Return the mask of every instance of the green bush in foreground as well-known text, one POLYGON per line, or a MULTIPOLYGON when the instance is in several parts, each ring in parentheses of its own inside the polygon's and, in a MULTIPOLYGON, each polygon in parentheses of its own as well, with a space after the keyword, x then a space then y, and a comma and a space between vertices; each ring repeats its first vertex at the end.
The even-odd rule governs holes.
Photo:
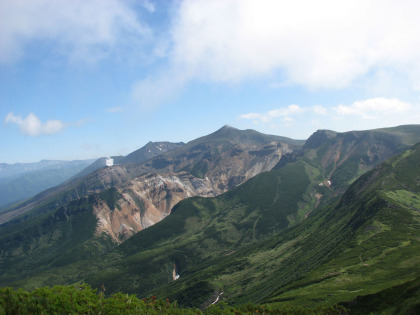
POLYGON ((270 308, 265 305, 256 305, 252 304, 229 306, 224 303, 218 303, 210 307, 203 313, 206 314, 262 314, 290 315, 337 315, 348 314, 347 310, 344 307, 336 305, 330 306, 320 306, 313 308, 306 308, 298 306, 288 305, 277 306, 276 308, 270 308))
POLYGON ((150 298, 139 299, 134 295, 119 293, 106 297, 103 292, 98 293, 87 284, 76 284, 67 286, 42 287, 29 292, 21 289, 16 290, 9 288, 0 288, 0 315, 7 314, 188 314, 284 314, 290 314, 294 315, 307 314, 325 314, 336 315, 345 313, 345 309, 339 306, 317 307, 319 308, 310 309, 294 306, 284 306, 274 309, 268 309, 266 306, 249 304, 237 306, 229 306, 224 303, 218 303, 209 307, 204 311, 192 308, 178 308, 177 303, 159 299, 154 296, 150 298))
POLYGON ((77 284, 68 286, 55 286, 51 288, 45 287, 36 289, 31 292, 28 292, 21 289, 15 290, 8 288, 0 288, 0 314, 160 314, 164 313, 177 314, 197 314, 199 311, 191 310, 182 310, 177 308, 177 304, 167 301, 159 300, 154 297, 147 299, 138 299, 135 295, 131 295, 119 293, 106 297, 102 292, 98 294, 88 284, 77 284))

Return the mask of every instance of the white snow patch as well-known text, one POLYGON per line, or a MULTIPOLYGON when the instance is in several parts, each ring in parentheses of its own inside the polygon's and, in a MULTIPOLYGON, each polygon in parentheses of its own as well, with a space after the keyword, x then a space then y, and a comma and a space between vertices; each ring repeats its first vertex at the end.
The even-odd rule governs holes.
POLYGON ((113 166, 114 162, 115 161, 111 158, 106 158, 106 162, 105 160, 106 164, 106 166, 110 167, 108 166, 113 166))

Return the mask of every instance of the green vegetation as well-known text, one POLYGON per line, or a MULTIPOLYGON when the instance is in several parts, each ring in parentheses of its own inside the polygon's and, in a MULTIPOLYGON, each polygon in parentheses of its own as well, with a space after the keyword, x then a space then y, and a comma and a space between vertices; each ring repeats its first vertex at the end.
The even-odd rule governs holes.
POLYGON ((164 313, 169 314, 199 314, 198 310, 179 309, 176 304, 154 298, 140 300, 136 296, 119 293, 114 294, 108 297, 104 295, 103 291, 98 294, 89 285, 83 284, 76 284, 68 286, 55 286, 51 288, 45 287, 36 289, 31 292, 20 290, 16 291, 9 288, 4 288, 0 289, 0 314, 160 314, 164 313))
MULTIPOLYGON (((44 270, 55 268, 77 261, 97 256, 116 246, 114 242, 108 237, 104 236, 92 238, 95 232, 97 221, 93 211, 93 205, 100 200, 96 194, 70 202, 67 206, 61 206, 51 214, 40 215, 30 220, 21 220, 14 224, 7 224, 1 228, 0 243, 0 269, 5 271, 0 279, 1 286, 21 279, 24 277, 38 274, 44 270)), ((65 280, 52 273, 49 281, 53 283, 59 279, 60 283, 65 280)), ((36 281, 30 285, 26 283, 19 283, 24 287, 40 286, 40 282, 36 281)))
MULTIPOLYGON (((324 137, 320 131, 314 145, 271 171, 256 176, 245 183, 215 198, 190 198, 177 204, 167 218, 132 237, 117 247, 109 239, 92 238, 96 222, 91 205, 104 200, 112 210, 120 197, 117 189, 113 188, 85 197, 52 211, 34 217, 33 226, 29 227, 24 220, 1 229, 0 244, 0 269, 6 271, 0 280, 0 284, 31 289, 36 287, 85 281, 95 289, 105 285, 107 294, 125 293, 174 300, 191 311, 198 312, 195 308, 216 312, 234 313, 240 309, 244 312, 277 312, 286 309, 291 313, 316 312, 317 307, 340 311, 335 305, 341 303, 353 313, 386 312, 402 313, 417 309, 420 302, 417 297, 420 254, 420 144, 377 166, 379 162, 403 149, 407 141, 401 141, 403 129, 396 135, 388 131, 338 133, 329 133, 324 137), (386 296, 392 305, 378 303, 375 309, 372 304, 386 296), (181 276, 175 282, 172 277, 174 270, 181 276), (219 296, 221 302, 208 308, 219 296), (400 290, 393 300, 389 297, 400 290)), ((201 164, 195 164, 198 177, 205 175, 207 162, 217 158, 217 150, 224 150, 223 136, 237 136, 234 130, 224 129, 207 138, 218 143, 213 154, 208 154, 201 164)))
POLYGON ((106 289, 104 286, 99 294, 88 285, 81 283, 67 286, 44 287, 36 289, 31 292, 21 290, 15 290, 8 288, 0 288, 0 314, 97 314, 210 314, 271 314, 306 315, 325 314, 336 315, 343 314, 347 311, 344 307, 336 305, 327 307, 319 306, 312 309, 288 305, 275 309, 271 309, 261 305, 254 305, 250 304, 234 306, 229 306, 223 302, 201 310, 194 308, 184 308, 178 307, 177 301, 171 302, 168 300, 158 299, 154 296, 147 298, 140 299, 133 295, 124 294, 119 292, 107 297, 104 293, 106 289))
POLYGON ((198 178, 202 178, 203 179, 208 171, 208 164, 204 159, 193 166, 190 172, 192 175, 198 178))
POLYGON ((340 303, 348 307, 351 306, 351 314, 371 314, 375 313, 388 314, 420 314, 420 303, 419 299, 420 293, 420 278, 414 279, 416 280, 406 282, 400 285, 397 285, 375 293, 362 296, 358 296, 354 301, 340 303))
POLYGON ((115 187, 112 187, 112 188, 105 190, 99 193, 98 196, 101 200, 105 201, 110 210, 112 211, 116 208, 120 210, 120 207, 118 203, 117 203, 120 198, 122 197, 121 195, 115 187))
MULTIPOLYGON (((182 305, 199 306, 205 302, 209 303, 215 292, 224 292, 223 299, 232 303, 263 302, 276 307, 286 303, 313 307, 320 303, 330 305, 355 299, 358 295, 372 294, 414 279, 420 270, 415 262, 420 260, 420 214, 411 208, 417 204, 400 204, 395 196, 395 191, 403 198, 400 187, 414 187, 408 183, 418 181, 420 171, 416 166, 420 151, 417 147, 408 155, 398 157, 363 176, 352 185, 340 200, 316 213, 300 224, 286 230, 289 222, 279 215, 281 209, 298 209, 296 199, 284 197, 277 199, 277 193, 300 196, 306 190, 296 191, 296 187, 305 187, 309 182, 301 162, 292 163, 279 170, 262 174, 233 190, 215 199, 192 198, 179 204, 170 217, 151 228, 135 236, 119 247, 115 253, 124 258, 106 262, 111 273, 100 273, 89 279, 94 286, 102 282, 114 290, 127 289, 134 293, 142 294, 152 292, 178 300, 182 305), (170 273, 175 262, 182 278, 171 282, 170 273), (411 169, 411 175, 404 181, 395 173, 411 169), (296 175, 290 181, 283 180, 288 171, 296 175), (260 228, 259 223, 267 213, 269 219, 260 228), (151 286, 145 289, 141 284, 143 280, 151 286), (390 187, 392 191, 383 191, 380 187, 390 187), (166 283, 164 277, 156 278, 166 272, 166 283)), ((410 201, 418 192, 410 191, 410 201)))
MULTIPOLYGON (((396 157, 359 179, 347 192, 333 211, 349 218, 346 225, 337 231, 343 236, 350 229, 349 236, 330 253, 331 258, 321 265, 315 268, 293 283, 285 286, 267 301, 274 304, 286 301, 293 304, 309 306, 318 301, 328 304, 333 304, 345 301, 354 301, 347 304, 351 309, 355 304, 355 314, 365 306, 366 313, 373 311, 390 311, 403 314, 411 308, 417 309, 420 304, 420 295, 412 293, 418 290, 418 280, 413 281, 420 273, 420 267, 417 263, 420 259, 420 216, 417 199, 420 189, 418 184, 420 177, 419 168, 416 167, 420 157, 420 148, 418 144, 415 149, 396 157), (404 294, 396 295, 394 299, 389 298, 384 303, 373 306, 375 299, 407 286, 411 289, 403 290, 404 294), (401 190, 402 187, 409 187, 411 191, 401 190), (399 175, 407 172, 403 179, 399 175)), ((326 210, 330 219, 333 214, 331 210, 326 210)))

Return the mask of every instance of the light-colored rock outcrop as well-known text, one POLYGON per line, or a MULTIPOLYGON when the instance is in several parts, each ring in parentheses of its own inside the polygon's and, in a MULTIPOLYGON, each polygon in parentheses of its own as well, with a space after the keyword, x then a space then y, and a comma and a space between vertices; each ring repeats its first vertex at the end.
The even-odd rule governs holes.
MULTIPOLYGON (((172 208, 180 201, 193 196, 211 197, 219 195, 240 184, 259 173, 271 170, 278 162, 283 154, 291 151, 288 144, 272 143, 261 147, 240 144, 222 153, 215 158, 202 159, 200 163, 207 164, 207 171, 202 178, 198 178, 185 171, 162 173, 147 173, 136 177, 117 189, 122 197, 118 200, 116 209, 110 209, 106 203, 102 202, 95 205, 94 212, 98 219, 97 234, 108 233, 116 242, 120 243, 139 231, 155 224, 170 214, 172 208)), ((179 169, 180 165, 171 165, 170 170, 179 169)), ((107 177, 102 174, 102 181, 107 177)), ((161 171, 169 170, 167 168, 161 171)))

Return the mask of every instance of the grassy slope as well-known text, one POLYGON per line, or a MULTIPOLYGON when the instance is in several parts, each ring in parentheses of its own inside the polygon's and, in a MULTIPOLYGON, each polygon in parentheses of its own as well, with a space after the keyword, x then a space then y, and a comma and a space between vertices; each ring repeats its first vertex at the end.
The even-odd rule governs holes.
POLYGON ((417 198, 418 191, 419 171, 416 167, 420 157, 420 146, 398 162, 397 158, 364 176, 351 187, 339 202, 312 217, 303 223, 270 239, 241 249, 233 253, 229 252, 210 260, 204 261, 181 272, 181 279, 164 286, 157 290, 160 295, 174 298, 184 305, 200 305, 216 294, 223 291, 223 299, 237 303, 250 301, 257 302, 265 301, 273 303, 286 300, 290 303, 312 306, 322 301, 329 304, 350 300, 362 294, 371 294, 414 279, 419 275, 420 267, 416 263, 420 258, 420 217, 418 211, 391 196, 402 189, 417 198))
POLYGON ((176 263, 177 271, 183 276, 184 272, 190 272, 191 268, 207 261, 229 253, 236 250, 242 246, 262 239, 288 226, 287 215, 292 212, 297 211, 297 202, 309 183, 306 174, 302 165, 291 165, 281 170, 267 173, 257 176, 244 185, 218 198, 191 198, 179 204, 168 218, 129 239, 113 253, 107 256, 99 265, 105 265, 105 272, 96 274, 88 278, 94 286, 103 283, 112 291, 122 290, 140 294, 144 294, 163 283, 167 283, 171 281, 173 267, 176 263), (285 174, 294 174, 293 180, 284 181, 285 174), (124 257, 120 261, 114 257, 124 257))
MULTIPOLYGON (((116 200, 114 188, 98 194, 79 199, 59 208, 51 214, 44 214, 32 219, 29 226, 26 221, 18 221, 14 224, 6 225, 2 227, 0 238, 0 269, 3 273, 0 282, 0 286, 44 271, 101 254, 117 245, 106 237, 93 237, 96 227, 97 220, 93 212, 93 205, 101 200, 111 204, 116 200)), ((61 283, 61 279, 52 273, 49 277, 49 283, 56 283, 57 279, 61 283)), ((28 287, 40 286, 40 282, 36 281, 28 287)))
MULTIPOLYGON (((56 275, 68 282, 85 279, 95 286, 105 285, 110 292, 118 290, 142 295, 157 291, 160 295, 175 297, 185 305, 198 305, 210 300, 222 290, 224 299, 232 301, 264 301, 268 296, 281 295, 283 287, 292 281, 299 280, 304 274, 322 265, 340 253, 339 249, 361 226, 348 226, 349 219, 359 215, 356 204, 334 214, 333 210, 316 214, 310 219, 275 238, 262 242, 257 242, 273 235, 302 219, 317 203, 313 197, 316 192, 326 195, 332 192, 327 188, 319 186, 319 181, 325 179, 328 170, 320 168, 328 146, 307 150, 306 155, 297 162, 275 171, 262 174, 235 189, 217 198, 192 198, 179 204, 170 216, 158 224, 140 233, 106 256, 89 262, 83 262, 51 270, 23 282, 28 285, 52 284, 50 276, 56 275), (177 281, 171 281, 174 263, 182 277, 177 281)), ((363 200, 359 200, 359 205, 369 204, 368 210, 374 214, 383 206, 386 196, 365 195, 363 200)), ((395 193, 406 199, 402 189, 395 189, 395 193)), ((368 226, 368 231, 377 229, 373 222, 373 228, 368 226)), ((346 166, 347 159, 341 165, 346 166)), ((350 138, 350 142, 358 143, 350 138)))
MULTIPOLYGON (((334 252, 333 258, 322 265, 316 268, 294 283, 281 289, 269 302, 287 301, 301 305, 312 305, 317 301, 322 301, 326 303, 334 303, 352 300, 361 295, 372 294, 417 279, 420 273, 420 222, 420 189, 419 185, 420 175, 418 164, 420 160, 420 147, 418 144, 415 150, 409 151, 383 165, 376 174, 372 172, 357 182, 353 188, 353 194, 349 193, 343 197, 341 202, 333 211, 347 212, 349 208, 348 204, 357 211, 347 226, 356 228, 349 236, 334 252), (373 182, 360 187, 360 181, 370 181, 373 177, 377 177, 373 182), (362 202, 350 200, 357 195, 362 202)), ((396 311, 406 302, 390 300, 390 305, 382 305, 384 311, 396 311)), ((420 303, 420 299, 413 299, 412 304, 420 303)), ((364 305, 368 304, 369 299, 365 298, 364 305)), ((360 306, 359 311, 364 308, 360 306)))
POLYGON ((351 314, 370 314, 374 313, 387 314, 420 314, 420 303, 419 299, 420 293, 420 278, 416 278, 415 280, 405 282, 399 285, 396 285, 372 294, 368 294, 363 296, 359 296, 355 299, 351 301, 342 303, 344 306, 351 310, 351 314))
POLYGON ((72 264, 40 273, 15 284, 26 287, 55 284, 57 275, 68 282, 86 279, 95 286, 105 284, 108 292, 124 291, 144 295, 161 285, 172 281, 172 272, 175 263, 178 271, 182 275, 194 266, 236 250, 244 245, 255 242, 287 227, 289 223, 286 217, 289 213, 297 211, 299 199, 309 183, 303 164, 292 164, 278 171, 262 174, 249 181, 246 186, 240 186, 237 193, 228 193, 216 198, 191 198, 179 204, 168 218, 138 234, 127 241, 116 250, 99 259, 72 264))
POLYGON ((339 201, 300 224, 262 242, 257 242, 287 227, 290 209, 298 210, 296 195, 301 197, 305 190, 297 191, 296 187, 310 187, 303 162, 292 163, 279 170, 262 174, 218 198, 191 198, 179 204, 172 215, 160 223, 138 234, 102 260, 92 264, 92 274, 86 278, 95 286, 103 284, 111 291, 122 290, 143 295, 153 292, 176 299, 183 305, 198 306, 210 301, 223 291, 223 299, 237 303, 251 301, 276 303, 286 300, 290 303, 312 306, 320 301, 330 304, 350 300, 361 294, 373 293, 413 279, 420 271, 414 262, 419 260, 419 216, 416 210, 418 194, 418 170, 416 166, 419 152, 418 148, 383 165, 357 180, 339 201), (176 281, 170 281, 174 264, 182 277, 176 281), (284 194, 278 199, 277 193, 284 194), (297 176, 300 168, 302 176, 297 176))

